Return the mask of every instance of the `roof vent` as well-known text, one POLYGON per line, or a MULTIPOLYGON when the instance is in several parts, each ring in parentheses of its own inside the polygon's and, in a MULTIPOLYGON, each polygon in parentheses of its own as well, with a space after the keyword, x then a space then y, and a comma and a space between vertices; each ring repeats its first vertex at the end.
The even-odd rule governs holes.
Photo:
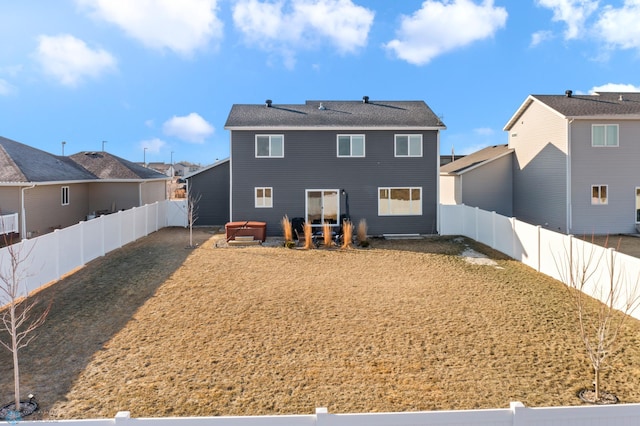
POLYGON ((620 93, 619 98, 618 100, 620 101, 624 101, 624 98, 622 94, 621 95, 620 93))
POLYGON ((363 103, 369 103, 369 96, 363 96, 363 103))
POLYGON ((272 106, 272 101, 271 99, 267 99, 265 102, 266 107, 268 107, 268 108, 272 106))
POLYGON ((565 92, 565 96, 570 98, 571 97, 572 97, 573 92, 571 91, 573 90, 566 90, 565 92))
POLYGON ((324 103, 320 103, 319 107, 317 108, 320 110, 326 110, 326 107, 322 104, 324 103))

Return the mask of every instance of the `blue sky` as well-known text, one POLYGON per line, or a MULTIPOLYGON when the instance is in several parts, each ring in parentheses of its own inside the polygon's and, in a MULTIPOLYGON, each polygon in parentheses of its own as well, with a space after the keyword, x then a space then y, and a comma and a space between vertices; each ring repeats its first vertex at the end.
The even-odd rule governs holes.
POLYGON ((303 103, 307 100, 359 100, 366 94, 373 100, 424 100, 448 125, 441 137, 441 152, 463 154, 508 141, 503 126, 529 94, 563 94, 567 89, 586 94, 597 90, 640 91, 640 0, 483 0, 114 0, 0 0, 0 135, 58 155, 65 140, 65 154, 102 149, 133 161, 189 161, 205 165, 229 156, 229 135, 223 126, 233 103, 303 103))

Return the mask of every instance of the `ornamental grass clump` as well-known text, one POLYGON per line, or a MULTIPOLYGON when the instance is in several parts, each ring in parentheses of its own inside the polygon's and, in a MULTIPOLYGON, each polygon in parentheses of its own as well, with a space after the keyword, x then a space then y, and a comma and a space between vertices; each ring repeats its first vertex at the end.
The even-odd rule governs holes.
POLYGON ((284 246, 290 248, 294 246, 295 244, 293 240, 293 235, 292 224, 287 215, 285 215, 281 221, 281 225, 283 230, 284 238, 284 246))
POLYGON ((312 231, 312 227, 310 223, 305 222, 304 225, 303 229, 304 233, 304 247, 305 249, 309 249, 313 248, 312 231))
POLYGON ((353 230, 353 225, 350 220, 346 220, 344 221, 343 222, 343 242, 341 248, 346 249, 352 248, 353 230))
POLYGON ((329 247, 333 246, 332 232, 331 225, 327 222, 326 221, 323 225, 323 242, 325 247, 329 247))
POLYGON ((358 224, 357 231, 357 235, 356 237, 358 245, 362 247, 366 247, 370 244, 369 243, 367 236, 367 224, 365 219, 361 219, 358 224))

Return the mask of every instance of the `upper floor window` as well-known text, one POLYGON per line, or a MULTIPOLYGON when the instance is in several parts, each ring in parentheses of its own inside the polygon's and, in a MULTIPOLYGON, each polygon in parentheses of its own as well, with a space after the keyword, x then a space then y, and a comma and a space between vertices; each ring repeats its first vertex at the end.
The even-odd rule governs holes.
POLYGON ((591 205, 604 205, 608 204, 608 185, 592 185, 591 190, 591 205))
POLYGON ((413 135, 395 135, 395 157, 422 157, 422 135, 418 134, 413 135))
POLYGON ((255 187, 255 208, 272 208, 273 206, 272 187, 255 187))
POLYGON ((394 187, 384 188, 379 188, 378 213, 381 216, 396 215, 422 215, 422 203, 421 201, 422 187, 394 187))
POLYGON ((365 135, 338 135, 337 140, 337 157, 365 157, 365 135))
POLYGON ((62 187, 61 188, 61 204, 64 205, 69 205, 69 188, 68 186, 64 186, 62 187))
POLYGON ((601 124, 595 125, 595 123, 592 127, 592 146, 597 147, 615 147, 619 146, 619 129, 617 124, 599 125, 601 124))
POLYGON ((280 158, 284 157, 284 135, 256 135, 255 146, 255 156, 258 157, 276 158, 280 158))

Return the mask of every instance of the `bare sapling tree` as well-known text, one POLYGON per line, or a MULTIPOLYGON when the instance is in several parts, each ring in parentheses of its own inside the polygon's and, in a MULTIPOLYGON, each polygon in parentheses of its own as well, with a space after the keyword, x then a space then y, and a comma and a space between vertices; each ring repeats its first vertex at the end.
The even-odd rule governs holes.
POLYGON ((579 334, 594 373, 594 385, 593 402, 601 402, 603 395, 601 389, 601 373, 610 366, 611 359, 616 354, 619 333, 627 321, 640 304, 640 295, 638 291, 640 277, 633 280, 626 274, 623 266, 618 264, 617 251, 612 248, 607 248, 608 238, 604 249, 584 242, 571 243, 569 248, 565 248, 563 259, 554 259, 562 281, 567 285, 577 315, 579 334), (594 303, 593 298, 599 299, 600 303, 594 303))
POLYGON ((0 256, 0 304, 2 308, 0 315, 1 320, 0 331, 4 332, 0 338, 0 344, 10 351, 13 357, 14 385, 14 410, 19 413, 21 408, 20 399, 20 384, 19 351, 29 345, 36 335, 34 331, 43 324, 50 310, 51 304, 39 312, 37 310, 38 302, 28 295, 26 284, 29 274, 29 258, 34 247, 27 249, 23 243, 13 244, 5 239, 7 245, 0 256))
POLYGON ((187 218, 189 230, 189 244, 188 248, 194 248, 193 239, 193 227, 199 217, 198 214, 199 207, 199 203, 201 199, 201 194, 194 194, 188 191, 187 196, 187 218))

